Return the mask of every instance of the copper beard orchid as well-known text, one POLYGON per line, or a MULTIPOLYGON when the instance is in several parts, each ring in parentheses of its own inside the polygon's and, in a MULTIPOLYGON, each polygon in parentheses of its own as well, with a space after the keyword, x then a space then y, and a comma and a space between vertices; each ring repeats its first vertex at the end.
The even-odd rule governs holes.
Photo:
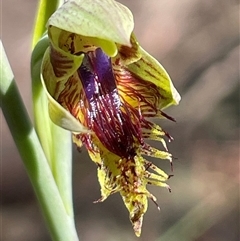
POLYGON ((164 136, 171 138, 160 126, 151 122, 148 118, 155 117, 173 119, 162 112, 162 109, 179 102, 180 98, 164 68, 152 57, 140 47, 133 33, 133 18, 131 12, 124 6, 114 0, 70 0, 55 12, 48 22, 48 33, 51 44, 45 54, 42 66, 42 78, 49 100, 49 114, 54 123, 73 132, 73 141, 79 146, 85 145, 92 160, 97 164, 98 178, 101 188, 101 197, 97 202, 103 201, 111 194, 119 192, 129 212, 135 234, 140 237, 143 216, 147 209, 148 197, 156 203, 156 199, 146 188, 147 184, 151 184, 170 188, 165 182, 170 176, 146 159, 142 155, 171 160, 171 154, 167 151, 164 136), (166 151, 160 151, 148 145, 144 139, 150 139, 161 141, 166 151))

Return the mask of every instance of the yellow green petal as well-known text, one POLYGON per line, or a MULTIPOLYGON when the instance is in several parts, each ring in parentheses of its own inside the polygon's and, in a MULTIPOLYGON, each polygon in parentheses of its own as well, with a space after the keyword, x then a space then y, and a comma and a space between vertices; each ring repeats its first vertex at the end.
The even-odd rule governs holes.
MULTIPOLYGON (((49 102, 49 115, 52 121, 57 125, 65 129, 72 131, 72 132, 83 133, 89 132, 89 130, 85 127, 75 118, 66 110, 53 98, 56 90, 57 83, 59 80, 59 78, 55 76, 52 65, 51 66, 50 55, 50 48, 48 48, 45 53, 44 57, 43 58, 41 79, 45 90, 47 94, 49 102)), ((80 56, 78 56, 79 58, 79 63, 80 61, 80 56)))
MULTIPOLYGON (((119 59, 120 58, 121 65, 125 65, 124 66, 128 65, 137 61, 141 58, 141 53, 139 50, 139 43, 138 43, 136 38, 134 34, 132 32, 130 40, 131 44, 131 46, 130 47, 125 45, 117 45, 118 49, 118 54, 113 61, 114 62, 116 63, 119 59)), ((116 68, 118 67, 116 66, 115 66, 116 68)))
POLYGON ((145 190, 141 193, 139 189, 139 193, 134 193, 128 194, 120 192, 122 196, 124 203, 129 212, 129 218, 133 226, 133 230, 138 238, 141 234, 141 226, 142 228, 143 217, 147 210, 148 206, 148 197, 150 194, 145 190))
POLYGON ((80 35, 88 37, 93 37, 121 44, 130 46, 130 36, 133 30, 134 25, 133 18, 131 11, 127 8, 121 4, 115 1, 111 0, 69 0, 56 11, 51 17, 48 22, 48 26, 52 25, 60 29, 80 35))
POLYGON ((177 105, 179 102, 181 98, 179 94, 173 85, 173 84, 168 74, 161 64, 154 58, 150 55, 143 49, 139 46, 139 50, 142 56, 138 61, 127 66, 128 70, 140 77, 142 79, 146 81, 148 81, 156 85, 162 98, 161 101, 159 108, 162 109, 167 107, 171 105, 177 105))
POLYGON ((88 52, 91 48, 94 49, 99 46, 108 56, 113 57, 117 54, 117 47, 115 43, 111 41, 102 39, 95 37, 83 36, 75 33, 60 29, 57 27, 51 25, 48 29, 48 34, 52 44, 57 50, 61 49, 65 51, 74 55, 78 55, 79 52, 88 52))

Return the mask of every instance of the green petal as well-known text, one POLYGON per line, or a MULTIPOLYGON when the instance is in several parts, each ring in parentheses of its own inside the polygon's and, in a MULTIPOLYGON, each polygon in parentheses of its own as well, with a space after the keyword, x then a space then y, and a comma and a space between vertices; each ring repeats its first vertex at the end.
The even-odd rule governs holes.
POLYGON ((137 61, 141 58, 141 52, 139 51, 139 47, 140 47, 134 34, 132 32, 130 40, 131 44, 131 47, 123 45, 117 45, 118 49, 118 54, 115 58, 114 60, 118 61, 119 56, 120 58, 122 66, 123 65, 128 65, 137 61))
MULTIPOLYGON (((85 127, 75 118, 66 110, 53 98, 55 94, 56 90, 57 82, 59 82, 59 78, 55 76, 53 68, 50 61, 50 48, 48 48, 45 53, 43 59, 41 75, 43 85, 48 97, 49 103, 49 115, 52 121, 57 125, 65 129, 78 133, 85 133, 90 131, 85 127)), ((61 86, 65 87, 64 86, 64 83, 68 80, 66 79, 62 79, 60 83, 61 83, 60 90, 61 92, 61 86)), ((83 57, 83 56, 78 56, 78 58, 84 58, 83 57)), ((78 63, 79 62, 81 61, 78 59, 78 63)))
POLYGON ((168 74, 161 64, 154 58, 150 55, 143 49, 139 46, 139 52, 141 53, 142 57, 138 61, 127 66, 128 70, 135 74, 142 79, 146 81, 148 81, 156 85, 162 98, 159 108, 162 109, 167 107, 171 105, 177 105, 179 102, 181 98, 179 94, 173 85, 173 84, 168 74))
POLYGON ((48 33, 50 41, 50 47, 48 51, 49 51, 50 59, 49 64, 53 66, 54 73, 57 78, 57 82, 58 81, 65 79, 70 76, 78 69, 82 62, 83 56, 83 54, 79 55, 74 55, 67 51, 63 48, 63 45, 66 45, 66 40, 69 36, 70 35, 66 32, 54 27, 50 28, 49 27, 48 33))
POLYGON ((70 76, 72 76, 77 70, 81 65, 84 56, 83 54, 79 56, 73 55, 70 54, 60 49, 56 49, 51 46, 46 50, 43 59, 41 73, 48 92, 53 98, 57 98, 59 93, 61 93, 64 88, 65 88, 65 84, 70 76))
POLYGON ((63 50, 74 55, 78 55, 79 52, 88 52, 89 50, 89 46, 96 46, 102 48, 105 53, 109 56, 113 57, 117 54, 118 50, 116 45, 115 42, 110 41, 101 39, 94 37, 88 37, 80 35, 63 30, 51 25, 48 29, 48 34, 52 44, 56 49, 63 50))
POLYGON ((49 115, 52 121, 57 125, 63 128, 71 131, 77 133, 84 133, 91 132, 86 128, 76 119, 67 111, 59 104, 48 94, 49 104, 49 115))
POLYGON ((111 0, 69 0, 52 15, 48 22, 48 26, 52 25, 58 28, 69 32, 88 37, 92 37, 106 41, 106 43, 102 43, 101 47, 104 46, 109 46, 109 42, 112 43, 107 51, 110 56, 115 56, 116 52, 116 45, 114 49, 114 43, 123 44, 121 45, 131 46, 130 40, 130 36, 133 30, 134 25, 133 18, 131 11, 127 8, 121 4, 115 1, 111 0))

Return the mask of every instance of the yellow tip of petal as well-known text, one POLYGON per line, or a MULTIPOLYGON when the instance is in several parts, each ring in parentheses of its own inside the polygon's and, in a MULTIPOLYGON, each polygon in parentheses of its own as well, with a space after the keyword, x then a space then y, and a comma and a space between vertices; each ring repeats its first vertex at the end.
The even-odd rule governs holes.
POLYGON ((133 225, 133 229, 135 233, 136 236, 139 237, 140 237, 141 233, 141 229, 143 220, 143 216, 140 217, 140 218, 132 223, 133 225))

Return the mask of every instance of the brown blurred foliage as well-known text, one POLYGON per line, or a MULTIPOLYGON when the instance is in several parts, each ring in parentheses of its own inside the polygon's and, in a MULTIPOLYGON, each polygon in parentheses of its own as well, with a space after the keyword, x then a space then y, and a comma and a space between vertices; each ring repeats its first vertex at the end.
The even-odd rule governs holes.
MULTIPOLYGON (((96 175, 96 167, 90 160, 84 148, 80 154, 73 146, 74 156, 73 170, 74 200, 77 228, 80 234, 80 240, 89 241, 123 240, 174 241, 235 241, 239 240, 239 115, 239 3, 235 0, 196 0, 168 1, 164 0, 132 1, 122 0, 132 11, 135 17, 135 32, 141 45, 161 62, 170 74, 175 85, 183 97, 179 106, 165 111, 177 119, 177 124, 164 121, 159 122, 176 140, 168 145, 170 150, 176 158, 174 165, 174 176, 169 182, 172 188, 172 194, 161 188, 149 187, 156 196, 161 207, 161 213, 157 212, 155 205, 150 202, 148 211, 145 217, 141 239, 135 237, 128 219, 128 214, 119 195, 115 194, 102 204, 93 204, 93 201, 99 198, 100 193, 96 175)), ((3 116, 1 112, 1 230, 0 239, 6 241, 50 240, 33 191, 3 116)), ((1 37, 15 75, 19 89, 30 114, 32 115, 31 104, 30 51, 33 22, 38 0, 3 0, 1 4, 1 37)), ((170 172, 169 163, 159 160, 152 160, 165 171, 170 172)))

